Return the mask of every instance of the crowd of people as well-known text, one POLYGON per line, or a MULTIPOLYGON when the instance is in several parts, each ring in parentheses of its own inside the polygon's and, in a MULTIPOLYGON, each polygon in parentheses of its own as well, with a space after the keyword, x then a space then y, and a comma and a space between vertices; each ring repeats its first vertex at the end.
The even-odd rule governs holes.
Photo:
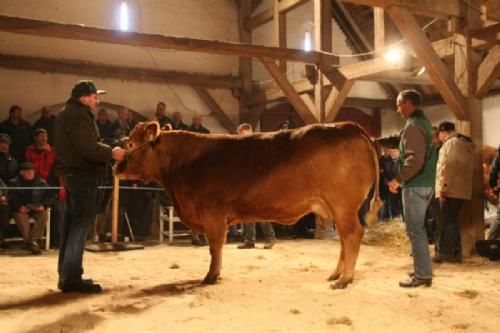
MULTIPOLYGON (((0 124, 0 249, 8 246, 3 239, 16 231, 9 228, 10 219, 14 219, 24 243, 23 248, 34 254, 41 254, 41 244, 48 218, 47 208, 54 209, 52 216, 53 225, 63 220, 66 206, 66 190, 63 178, 55 173, 56 155, 54 147, 55 126, 57 118, 49 107, 42 108, 40 118, 32 125, 23 118, 23 108, 14 104, 9 110, 9 118, 0 124)), ((151 198, 159 191, 130 191, 122 190, 121 194, 120 211, 122 219, 127 215, 135 233, 135 238, 140 240, 149 234, 153 215, 151 198)), ((96 113, 95 120, 101 141, 112 146, 119 146, 135 125, 133 114, 127 107, 118 111, 116 120, 112 121, 107 109, 101 107, 96 113)), ((211 133, 203 124, 200 115, 193 116, 191 126, 184 123, 180 112, 173 112, 171 117, 167 116, 167 108, 165 102, 158 102, 154 118, 163 126, 169 125, 174 129, 179 129, 202 133, 211 133)), ((158 186, 154 184, 144 184, 134 181, 122 181, 124 186, 158 186)), ((199 235, 193 235, 193 245, 205 245, 206 241, 199 235)), ((97 236, 104 240, 109 227, 105 225, 101 229, 101 234, 97 236)), ((52 238, 54 242, 59 242, 59 232, 54 232, 52 238)), ((125 234, 126 229, 122 228, 125 234)))

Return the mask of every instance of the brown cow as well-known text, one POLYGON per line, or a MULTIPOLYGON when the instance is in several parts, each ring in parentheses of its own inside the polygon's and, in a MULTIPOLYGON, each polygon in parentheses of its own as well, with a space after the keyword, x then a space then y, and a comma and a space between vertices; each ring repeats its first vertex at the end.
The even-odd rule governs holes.
POLYGON ((179 216, 193 231, 205 233, 210 249, 211 259, 210 268, 203 283, 215 284, 220 274, 222 250, 225 240, 228 225, 256 221, 274 221, 290 226, 307 213, 313 212, 326 219, 335 220, 341 243, 340 257, 335 271, 330 275, 329 280, 337 280, 333 288, 345 288, 353 279, 354 269, 364 231, 359 222, 357 214, 371 187, 375 185, 375 193, 367 218, 371 225, 376 219, 376 213, 381 204, 378 194, 378 158, 376 150, 370 139, 359 125, 347 122, 328 125, 311 125, 295 130, 239 136, 235 135, 200 134, 183 131, 161 131, 157 122, 139 123, 130 135, 127 158, 117 165, 116 172, 125 178, 159 182, 165 187, 179 216))

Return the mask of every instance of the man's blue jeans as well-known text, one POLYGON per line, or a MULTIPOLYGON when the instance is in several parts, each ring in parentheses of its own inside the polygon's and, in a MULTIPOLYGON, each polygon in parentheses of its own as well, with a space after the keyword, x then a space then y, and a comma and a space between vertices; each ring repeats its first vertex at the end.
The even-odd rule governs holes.
POLYGON ((415 278, 426 279, 432 278, 432 266, 430 257, 428 240, 424 224, 426 211, 433 192, 432 187, 412 187, 408 188, 403 188, 402 192, 404 213, 407 233, 410 240, 414 264, 415 278))
POLYGON ((59 279, 64 282, 80 280, 83 273, 83 267, 82 265, 85 242, 89 232, 93 226, 96 214, 97 198, 97 178, 90 176, 69 174, 63 177, 64 182, 67 192, 67 204, 64 221, 60 224, 60 248, 58 266, 59 279))

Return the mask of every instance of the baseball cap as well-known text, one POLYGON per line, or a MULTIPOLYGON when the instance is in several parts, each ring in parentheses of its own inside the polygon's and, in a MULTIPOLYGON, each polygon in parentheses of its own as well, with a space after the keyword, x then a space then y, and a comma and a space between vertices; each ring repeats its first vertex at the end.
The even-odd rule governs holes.
POLYGON ((28 170, 35 169, 35 165, 33 163, 29 162, 26 161, 26 162, 21 163, 20 168, 20 170, 28 170))
POLYGON ((0 133, 0 142, 6 143, 10 145, 11 143, 11 139, 9 135, 5 133, 0 133))
POLYGON ((80 80, 73 88, 71 93, 71 97, 78 98, 82 96, 87 96, 95 93, 96 94, 104 94, 107 92, 104 90, 98 90, 92 80, 80 80))
POLYGON ((438 127, 438 131, 443 131, 450 132, 455 131, 455 127, 454 123, 447 121, 443 121, 445 122, 441 122, 438 127))

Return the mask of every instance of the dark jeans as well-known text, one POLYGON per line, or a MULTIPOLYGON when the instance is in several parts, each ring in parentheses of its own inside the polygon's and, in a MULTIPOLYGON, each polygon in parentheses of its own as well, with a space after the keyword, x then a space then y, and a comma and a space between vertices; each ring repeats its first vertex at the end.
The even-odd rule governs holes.
POLYGON ((94 177, 71 174, 64 176, 64 183, 67 190, 67 203, 64 221, 60 225, 60 247, 58 267, 59 278, 62 282, 79 280, 83 274, 83 269, 82 264, 84 247, 87 236, 93 225, 96 216, 97 194, 97 179, 94 177))
POLYGON ((0 204, 0 243, 3 242, 5 235, 4 233, 6 228, 8 227, 10 219, 10 208, 8 204, 0 204))
POLYGON ((439 255, 448 256, 454 256, 458 257, 461 256, 461 238, 457 218, 464 201, 463 199, 449 198, 444 199, 439 199, 442 225, 440 232, 438 231, 437 239, 439 242, 439 255))
MULTIPOLYGON (((245 240, 245 242, 250 243, 255 243, 256 237, 256 223, 244 223, 243 226, 243 232, 245 240)), ((263 233, 264 237, 267 242, 274 242, 275 240, 275 234, 274 229, 271 223, 269 222, 260 222, 258 223, 263 233)))

